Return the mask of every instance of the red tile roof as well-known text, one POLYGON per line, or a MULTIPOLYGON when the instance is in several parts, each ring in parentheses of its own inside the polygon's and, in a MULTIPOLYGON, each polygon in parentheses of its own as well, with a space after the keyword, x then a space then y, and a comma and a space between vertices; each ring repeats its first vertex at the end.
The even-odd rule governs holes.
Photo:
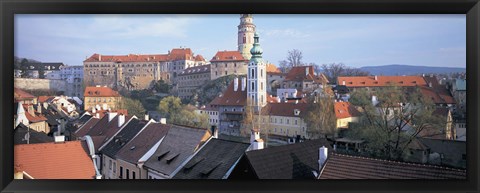
POLYGON ((428 97, 433 100, 434 103, 439 104, 454 104, 456 103, 454 99, 451 95, 447 88, 443 85, 440 85, 438 81, 435 76, 431 76, 433 77, 424 77, 425 81, 426 81, 428 86, 421 87, 421 92, 423 95, 428 97))
POLYGON ((195 61, 207 61, 205 59, 202 55, 199 55, 195 56, 195 61))
POLYGON ((194 60, 193 53, 191 49, 189 48, 175 48, 170 51, 172 52, 169 52, 169 60, 194 60))
POLYGON ((241 78, 238 78, 238 90, 234 92, 234 81, 231 81, 231 82, 227 88, 221 96, 217 96, 210 104, 210 105, 214 105, 235 106, 245 106, 247 97, 247 90, 246 86, 243 92, 242 89, 242 83, 241 78))
POLYGON ((121 95, 116 91, 108 87, 86 87, 84 94, 84 97, 121 97, 121 95))
POLYGON ((273 64, 267 64, 266 69, 267 73, 281 73, 281 71, 273 64))
POLYGON ((210 62, 214 62, 229 61, 249 61, 245 59, 239 51, 218 51, 214 57, 210 60, 210 62))
POLYGON ((316 76, 314 70, 313 66, 299 66, 297 67, 293 67, 287 74, 285 78, 286 81, 313 81, 316 83, 328 83, 328 81, 326 77, 321 74, 316 76))
POLYGON ((390 82, 390 84, 395 84, 398 86, 426 86, 427 84, 422 76, 376 76, 378 80, 375 80, 375 76, 353 76, 349 77, 338 77, 337 85, 343 85, 343 81, 345 81, 345 86, 350 87, 371 87, 388 86, 390 82))
POLYGON ((100 62, 98 61, 107 62, 134 62, 149 61, 153 61, 157 62, 166 61, 168 60, 168 55, 166 54, 161 54, 141 55, 136 54, 120 55, 108 55, 94 54, 84 61, 85 62, 100 62))
POLYGON ((39 104, 40 103, 47 102, 55 98, 54 96, 39 96, 38 99, 39 104))
POLYGON ((16 171, 23 171, 27 173, 35 179, 94 179, 95 175, 95 171, 93 163, 87 151, 86 145, 80 141, 70 141, 62 143, 48 143, 32 144, 14 145, 14 166, 16 171))
POLYGON ((14 88, 14 97, 15 101, 21 101, 27 99, 35 99, 36 97, 29 93, 23 90, 18 88, 14 88))
POLYGON ((34 105, 28 104, 22 104, 23 107, 25 111, 25 114, 28 120, 32 123, 46 121, 47 119, 43 114, 36 112, 36 107, 34 105), (29 106, 33 106, 34 108, 34 112, 35 116, 34 116, 28 112, 28 108, 29 106))
POLYGON ((356 117, 360 116, 360 112, 352 105, 348 102, 335 102, 334 106, 335 112, 337 119, 341 119, 351 117, 356 117))
POLYGON ((436 166, 410 163, 384 160, 369 158, 337 154, 332 152, 329 156, 321 174, 320 175, 320 179, 466 179, 466 170, 462 170, 436 166))

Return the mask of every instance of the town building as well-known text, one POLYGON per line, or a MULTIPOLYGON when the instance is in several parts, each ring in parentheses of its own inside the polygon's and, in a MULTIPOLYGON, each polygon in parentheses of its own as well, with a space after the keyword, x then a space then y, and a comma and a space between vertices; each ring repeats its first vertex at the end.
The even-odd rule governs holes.
POLYGON ((106 109, 114 110, 118 109, 122 98, 120 94, 112 89, 106 86, 100 86, 96 85, 98 86, 89 86, 85 88, 84 97, 84 110, 87 111, 93 109, 94 109, 101 110, 99 109, 108 110, 106 109))
POLYGON ((117 179, 126 179, 126 171, 129 170, 129 173, 132 173, 132 180, 133 178, 133 173, 138 174, 137 179, 147 179, 147 170, 143 168, 143 164, 150 158, 162 142, 167 133, 171 126, 163 123, 159 123, 151 122, 136 136, 129 142, 115 155, 117 166, 116 171, 119 171, 113 177, 117 179))
POLYGON ((191 98, 193 95, 193 93, 211 79, 210 65, 200 65, 202 66, 197 66, 188 68, 184 70, 179 74, 178 73, 177 83, 177 87, 178 97, 182 99, 191 98))
POLYGON ((83 98, 83 77, 84 79, 83 70, 83 66, 63 66, 65 67, 61 67, 60 74, 60 79, 65 80, 68 85, 66 90, 64 94, 71 97, 76 97, 83 98))
POLYGON ((287 74, 283 83, 283 88, 294 88, 305 93, 307 92, 311 92, 317 89, 323 89, 323 86, 328 84, 328 79, 322 74, 317 75, 315 74, 313 66, 295 66, 297 67, 292 67, 288 73, 287 74))
MULTIPOLYGON (((182 164, 205 144, 211 137, 211 133, 206 129, 187 127, 175 125, 172 125, 167 134, 159 146, 148 160, 143 165, 147 170, 148 179, 171 179, 178 171, 182 164)), ((127 170, 125 175, 129 175, 129 170, 127 170)))
POLYGON ((323 163, 321 167, 321 171, 318 176, 319 180, 328 179, 405 179, 466 179, 466 170, 442 167, 431 165, 419 164, 377 159, 357 156, 345 155, 333 152, 335 153, 325 154, 324 158, 321 155, 319 161, 323 159, 323 163))
POLYGON ((454 98, 457 104, 456 109, 454 112, 454 114, 457 119, 465 119, 466 117, 466 90, 466 79, 453 79, 448 84, 450 93, 454 98))
POLYGON ((60 79, 60 71, 63 66, 66 66, 62 63, 29 63, 24 65, 27 65, 26 76, 25 78, 41 78, 40 74, 43 69, 43 78, 56 79, 60 79))
POLYGON ((226 51, 218 51, 213 57, 210 61, 211 68, 210 73, 211 71, 211 80, 214 80, 221 77, 234 74, 235 75, 245 75, 247 72, 247 67, 248 59, 247 59, 238 51, 228 51, 224 50, 226 51))
POLYGON ((308 104, 304 102, 281 102, 279 103, 273 102, 268 104, 263 110, 265 115, 260 118, 262 123, 268 122, 265 124, 261 124, 268 130, 269 138, 273 138, 283 140, 290 138, 294 139, 301 138, 308 138, 307 129, 307 125, 302 116, 307 112, 308 104))
POLYGON ((278 146, 271 146, 267 148, 258 150, 254 150, 246 152, 230 175, 228 179, 316 179, 316 174, 320 173, 321 169, 319 166, 319 149, 323 146, 329 148, 330 146, 328 141, 324 139, 318 139, 316 140, 306 140, 308 141, 293 144, 278 146))
POLYGON ((169 83, 176 83, 177 75, 187 68, 198 66, 207 64, 205 60, 201 55, 195 55, 190 48, 174 48, 166 54, 161 54, 141 55, 137 54, 119 55, 108 55, 94 54, 84 61, 84 82, 87 86, 100 85, 106 85, 113 88, 120 87, 132 90, 144 89, 149 88, 154 81, 163 80, 169 83))
POLYGON ((239 161, 244 155, 251 144, 212 138, 191 157, 178 171, 172 179, 227 179, 239 161))
POLYGON ((336 119, 337 119, 336 124, 337 134, 339 131, 339 129, 348 129, 349 125, 349 123, 354 122, 358 122, 360 118, 361 114, 353 105, 348 102, 335 102, 334 104, 334 108, 336 119))
POLYGON ((274 64, 267 64, 267 83, 268 81, 267 89, 267 93, 273 94, 277 92, 275 91, 280 88, 282 86, 286 76, 286 74, 281 72, 274 64))
POLYGON ((45 133, 43 132, 39 132, 29 128, 22 123, 20 123, 14 130, 14 143, 15 145, 22 144, 28 144, 47 143, 54 142, 54 138, 49 136, 45 133))
MULTIPOLYGON (((113 137, 108 139, 99 149, 99 150, 102 155, 102 160, 103 166, 102 173, 105 179, 117 179, 119 177, 123 179, 123 175, 117 176, 117 164, 116 154, 128 143, 140 132, 144 129, 147 124, 152 123, 147 121, 134 118, 116 133, 113 137)), ((141 174, 132 171, 130 177, 127 171, 124 179, 139 179, 141 174)), ((123 170, 118 172, 123 173, 123 170)))

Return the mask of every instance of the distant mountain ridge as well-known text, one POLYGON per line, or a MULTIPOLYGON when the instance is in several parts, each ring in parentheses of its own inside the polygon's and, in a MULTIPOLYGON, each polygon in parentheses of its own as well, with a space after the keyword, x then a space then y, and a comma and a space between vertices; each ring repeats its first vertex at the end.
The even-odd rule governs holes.
POLYGON ((441 67, 419 66, 409 65, 395 64, 391 64, 393 65, 373 66, 368 66, 360 67, 361 70, 369 72, 372 75, 384 75, 392 76, 399 75, 397 76, 404 75, 409 75, 428 74, 457 73, 466 72, 466 68, 448 67, 441 67))

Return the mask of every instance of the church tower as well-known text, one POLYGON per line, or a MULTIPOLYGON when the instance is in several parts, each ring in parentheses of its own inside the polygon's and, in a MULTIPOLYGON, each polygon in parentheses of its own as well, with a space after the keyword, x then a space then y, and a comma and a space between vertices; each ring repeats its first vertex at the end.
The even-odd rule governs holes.
POLYGON ((266 65, 262 58, 263 51, 259 43, 259 37, 257 33, 255 33, 254 38, 254 42, 253 47, 250 51, 252 56, 249 62, 248 67, 247 80, 248 84, 247 85, 247 97, 249 97, 250 103, 249 105, 253 106, 255 110, 259 110, 267 104, 266 79, 266 65))
POLYGON ((253 19, 252 14, 241 14, 240 23, 240 25, 238 25, 238 50, 248 61, 251 57, 250 50, 252 49, 254 41, 255 26, 253 23, 253 19))

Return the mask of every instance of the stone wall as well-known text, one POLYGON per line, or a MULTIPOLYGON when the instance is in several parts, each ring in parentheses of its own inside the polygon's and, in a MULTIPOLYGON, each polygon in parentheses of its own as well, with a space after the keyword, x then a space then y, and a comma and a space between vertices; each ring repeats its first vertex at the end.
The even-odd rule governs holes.
POLYGON ((61 91, 66 92, 67 90, 67 86, 68 86, 65 80, 55 80, 43 79, 23 78, 15 78, 14 81, 14 86, 17 88, 28 90, 38 89, 39 90, 46 90, 61 91))

